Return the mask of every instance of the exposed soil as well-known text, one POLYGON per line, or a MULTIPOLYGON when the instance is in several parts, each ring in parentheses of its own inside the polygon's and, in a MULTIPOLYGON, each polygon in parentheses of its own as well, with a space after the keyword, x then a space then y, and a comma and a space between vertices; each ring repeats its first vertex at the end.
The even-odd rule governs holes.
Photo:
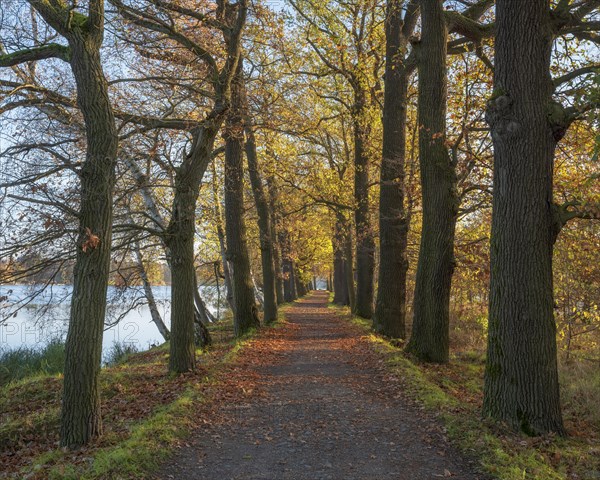
POLYGON ((484 479, 484 475, 477 473, 473 463, 458 453, 447 442, 439 425, 404 398, 400 383, 386 370, 382 356, 375 352, 359 330, 327 306, 328 295, 323 292, 312 294, 292 307, 287 314, 288 323, 255 340, 249 348, 244 349, 236 366, 227 373, 220 398, 199 409, 203 425, 158 473, 157 478, 217 480, 243 479, 296 480, 310 479, 359 480, 416 480, 448 477, 467 480, 484 479))

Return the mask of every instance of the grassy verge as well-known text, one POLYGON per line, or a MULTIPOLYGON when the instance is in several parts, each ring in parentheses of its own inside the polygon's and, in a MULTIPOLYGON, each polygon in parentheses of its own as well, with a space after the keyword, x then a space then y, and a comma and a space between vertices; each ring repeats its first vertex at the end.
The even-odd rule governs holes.
MULTIPOLYGON (((119 479, 142 478, 154 469, 167 457, 174 447, 184 440, 198 423, 198 409, 215 393, 228 369, 259 332, 253 332, 241 339, 234 339, 231 322, 210 326, 215 346, 207 351, 198 351, 198 367, 196 372, 177 376, 167 375, 168 345, 157 347, 146 352, 129 355, 124 362, 101 370, 101 389, 104 435, 90 446, 74 452, 57 448, 58 439, 61 375, 43 374, 12 382, 0 389, 0 456, 5 478, 52 479, 119 479)), ((287 307, 281 309, 280 321, 273 326, 280 325, 287 307)))
MULTIPOLYGON (((535 480, 600 479, 600 431, 592 416, 586 416, 589 420, 583 429, 581 419, 585 412, 581 409, 589 407, 589 403, 580 401, 578 405, 573 397, 581 399, 582 379, 563 376, 563 399, 565 419, 570 434, 569 438, 545 437, 529 437, 515 433, 499 425, 481 419, 484 359, 480 353, 466 352, 454 352, 450 365, 427 365, 414 363, 404 354, 401 348, 372 333, 369 322, 352 316, 346 308, 337 308, 339 313, 361 328, 375 349, 382 354, 388 367, 398 378, 408 397, 440 419, 451 441, 469 456, 479 459, 482 469, 501 480, 535 480)), ((592 377, 583 384, 599 382, 600 372, 588 372, 592 377)), ((597 415, 597 410, 590 415, 597 415)))
POLYGON ((17 349, 0 351, 0 387, 12 382, 31 376, 38 375, 49 375, 61 373, 63 368, 65 347, 62 339, 57 338, 51 340, 47 345, 42 348, 32 348, 24 347, 17 349))

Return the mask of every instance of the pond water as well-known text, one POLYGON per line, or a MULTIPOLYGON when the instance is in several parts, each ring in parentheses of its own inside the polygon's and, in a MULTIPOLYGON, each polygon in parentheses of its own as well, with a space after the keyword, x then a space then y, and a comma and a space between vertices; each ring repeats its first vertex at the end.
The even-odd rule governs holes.
MULTIPOLYGON (((13 349, 21 347, 42 347, 54 338, 66 338, 72 285, 55 285, 42 290, 39 286, 19 285, 0 285, 0 350, 13 349)), ((118 288, 109 286, 107 298, 107 311, 103 341, 103 351, 110 349, 114 342, 133 345, 140 350, 146 350, 152 345, 163 343, 163 339, 151 318, 148 307, 144 303, 143 291, 141 287, 118 288)), ((159 311, 167 326, 170 326, 170 286, 156 286, 152 288, 159 311)), ((223 311, 223 306, 217 307, 218 292, 215 287, 200 287, 202 297, 213 314, 223 311)))

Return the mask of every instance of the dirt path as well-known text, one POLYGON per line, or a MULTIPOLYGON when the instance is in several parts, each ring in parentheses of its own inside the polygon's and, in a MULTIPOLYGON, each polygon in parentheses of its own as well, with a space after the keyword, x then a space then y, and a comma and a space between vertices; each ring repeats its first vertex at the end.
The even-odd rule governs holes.
MULTIPOLYGON (((296 480, 310 479, 357 480, 416 480, 448 477, 471 480, 485 478, 476 474, 469 463, 448 446, 436 424, 423 418, 419 412, 404 401, 398 387, 383 370, 382 359, 354 327, 327 308, 327 294, 314 293, 293 307, 287 316, 289 323, 268 338, 258 340, 241 355, 247 358, 240 367, 231 373, 231 384, 247 384, 238 388, 242 393, 225 395, 212 411, 213 422, 199 429, 189 444, 181 449, 161 471, 158 478, 217 480, 243 479, 296 480)), ((229 393, 237 389, 225 388, 229 393)))

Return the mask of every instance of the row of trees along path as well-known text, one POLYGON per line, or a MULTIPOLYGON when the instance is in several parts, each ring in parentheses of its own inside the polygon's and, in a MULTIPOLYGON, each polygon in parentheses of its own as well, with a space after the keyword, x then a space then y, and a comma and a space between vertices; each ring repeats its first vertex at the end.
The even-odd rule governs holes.
MULTIPOLYGON (((598 110, 598 98, 574 92, 569 106, 557 102, 559 87, 598 70, 598 65, 586 65, 553 78, 552 56, 557 38, 597 43, 599 0, 496 0, 445 2, 441 0, 387 0, 385 15, 378 0, 332 1, 289 0, 289 12, 306 43, 293 54, 284 48, 280 54, 288 65, 297 56, 312 55, 304 67, 289 71, 309 84, 296 83, 283 97, 319 92, 318 98, 334 100, 340 110, 311 131, 263 122, 270 110, 257 112, 257 96, 247 94, 256 78, 244 74, 257 67, 252 37, 264 28, 248 21, 248 13, 261 14, 248 0, 207 2, 92 0, 81 4, 59 0, 29 0, 32 32, 22 32, 20 2, 10 2, 17 14, 2 16, 9 45, 0 42, 1 87, 10 101, 1 110, 38 109, 76 138, 81 161, 75 166, 68 155, 55 152, 62 142, 22 144, 21 151, 51 149, 60 166, 40 173, 37 169, 0 187, 31 187, 26 196, 9 195, 13 200, 53 207, 57 218, 44 210, 42 240, 15 243, 10 255, 22 253, 25 244, 52 244, 44 235, 72 236, 66 249, 74 267, 61 420, 61 446, 78 447, 101 435, 99 374, 111 256, 126 245, 139 245, 142 240, 160 249, 172 275, 170 333, 158 317, 155 321, 170 344, 169 371, 179 373, 194 370, 197 329, 209 314, 199 296, 195 261, 200 191, 207 169, 216 172, 214 159, 223 153, 225 226, 218 226, 223 267, 231 267, 227 287, 237 336, 260 324, 247 235, 243 159, 245 151, 257 214, 264 299, 264 324, 277 318, 277 305, 305 292, 291 247, 299 226, 288 226, 290 196, 278 196, 279 171, 262 179, 259 162, 272 151, 255 140, 262 127, 289 134, 295 139, 323 133, 329 119, 343 122, 345 166, 328 159, 340 182, 347 171, 354 173, 351 201, 305 193, 312 205, 325 205, 334 221, 333 278, 337 303, 349 304, 356 315, 373 320, 374 330, 389 337, 406 337, 407 255, 413 198, 407 181, 407 134, 413 74, 418 74, 417 121, 422 226, 414 292, 412 329, 406 350, 421 362, 449 362, 449 323, 456 229, 468 187, 461 187, 473 167, 459 168, 459 144, 474 131, 488 131, 494 148, 493 179, 475 187, 493 196, 488 347, 483 414, 531 434, 565 433, 560 409, 553 290, 553 246, 566 223, 575 219, 599 219, 598 208, 575 202, 556 203, 553 180, 556 149, 573 123, 598 110), (173 60, 151 48, 183 52, 184 65, 194 65, 202 84, 183 86, 182 98, 154 115, 141 115, 135 104, 125 106, 111 88, 127 79, 110 80, 101 55, 107 33, 115 43, 124 41, 144 58, 165 62, 173 60), (483 109, 487 126, 465 125, 454 146, 448 142, 449 56, 474 52, 493 79, 493 92, 483 109), (63 170, 71 171, 74 194, 67 192, 64 202, 46 198, 46 186, 29 185, 63 170), (74 78, 72 95, 36 74, 35 63, 50 60, 74 78), (166 137, 179 159, 155 153, 160 141, 141 153, 131 140, 152 132, 166 137), (170 185, 170 196, 154 189, 134 159, 147 157, 159 167, 161 183, 170 185), (381 154, 378 252, 371 204, 375 156, 381 154), (376 152, 377 120, 382 112, 382 148, 376 152), (142 198, 142 207, 129 203, 131 186, 142 198), (173 115, 196 95, 196 108, 173 115), (45 28, 49 33, 40 42, 37 35, 45 28), (379 71, 385 63, 384 86, 379 71)), ((299 342, 327 356, 326 337, 299 342)), ((260 78, 281 82, 276 71, 263 62, 260 78)), ((171 63, 164 86, 171 92, 175 68, 171 63)), ((321 328, 318 313, 302 320, 321 328)), ((301 173, 303 152, 290 161, 301 173)), ((361 416, 355 416, 351 428, 359 428, 361 416)), ((215 194, 214 210, 220 218, 220 206, 215 194)), ((418 458, 417 444, 406 448, 418 458)), ((344 374, 340 366, 328 380, 344 374)), ((164 81, 162 74, 143 81, 164 81)), ((329 135, 324 145, 334 152, 329 135)), ((364 385, 375 388, 371 377, 364 385)))

